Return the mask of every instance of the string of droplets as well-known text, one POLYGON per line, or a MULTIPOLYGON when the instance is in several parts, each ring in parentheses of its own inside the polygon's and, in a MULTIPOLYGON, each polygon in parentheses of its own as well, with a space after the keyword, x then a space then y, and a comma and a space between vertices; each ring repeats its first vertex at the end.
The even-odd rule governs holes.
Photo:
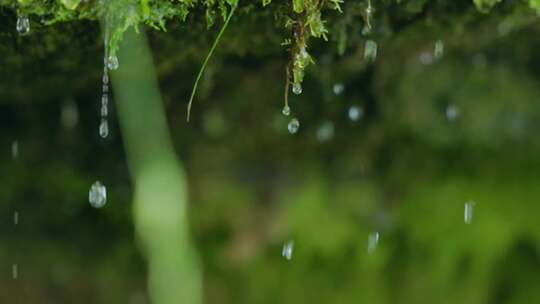
POLYGON ((102 91, 100 113, 101 119, 99 127, 99 134, 102 138, 106 138, 109 134, 108 115, 109 111, 108 107, 109 99, 109 78, 108 71, 117 69, 119 65, 117 57, 113 55, 109 56, 109 31, 106 27, 104 37, 104 56, 103 60, 104 64, 103 66, 102 87, 102 91))

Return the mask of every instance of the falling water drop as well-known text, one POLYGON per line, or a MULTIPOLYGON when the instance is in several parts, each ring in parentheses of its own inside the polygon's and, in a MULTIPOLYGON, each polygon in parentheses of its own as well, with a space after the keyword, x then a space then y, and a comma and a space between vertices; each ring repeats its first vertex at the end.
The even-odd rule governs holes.
POLYGON ((18 158, 19 152, 19 148, 18 141, 13 141, 11 145, 11 151, 12 159, 16 160, 18 158))
POLYGON ((109 70, 114 70, 118 69, 119 65, 118 58, 116 56, 112 55, 108 57, 107 62, 107 66, 109 70))
POLYGON ((287 105, 285 105, 282 110, 282 114, 286 116, 289 116, 290 114, 290 107, 287 105))
POLYGON ((358 106, 354 105, 350 107, 348 111, 348 116, 350 120, 354 122, 357 121, 362 118, 363 114, 363 109, 358 106))
POLYGON ((99 127, 99 134, 102 138, 106 138, 107 137, 109 133, 109 129, 108 122, 106 118, 102 118, 99 127))
POLYGON ((299 83, 294 83, 292 86, 292 92, 297 95, 301 94, 303 90, 302 89, 302 85, 299 83))
POLYGON ((365 43, 364 50, 364 59, 369 62, 374 62, 377 56, 377 45, 375 41, 371 40, 367 40, 365 43))
POLYGON ((23 35, 29 33, 30 29, 30 25, 29 18, 25 15, 19 15, 17 19, 16 25, 16 29, 19 34, 23 35))
POLYGON ((474 207, 476 204, 476 203, 472 201, 469 201, 465 203, 464 208, 464 221, 466 224, 470 224, 472 221, 473 217, 474 207))
POLYGON ((95 208, 99 208, 103 207, 106 203, 107 198, 106 187, 98 181, 97 181, 92 184, 90 189, 89 192, 89 202, 91 206, 95 208))
POLYGON ((459 115, 459 109, 456 105, 452 104, 449 104, 446 109, 446 116, 447 120, 452 121, 456 119, 459 115))
POLYGON ((334 124, 329 121, 325 121, 318 129, 316 134, 318 142, 324 142, 330 140, 334 135, 334 124))
POLYGON ((16 264, 12 264, 12 279, 16 280, 18 277, 18 265, 16 264))
POLYGON ((369 234, 368 239, 368 246, 367 248, 368 254, 372 254, 374 252, 378 245, 379 239, 379 232, 373 232, 369 234))
POLYGON ((439 59, 443 57, 444 53, 444 42, 441 40, 437 40, 435 43, 434 51, 434 55, 435 59, 439 59))
POLYGON ((288 129, 289 133, 293 134, 297 133, 298 130, 300 126, 300 124, 297 118, 293 118, 288 124, 288 129))
POLYGON ((345 86, 341 83, 337 83, 333 85, 333 92, 335 95, 339 95, 344 92, 345 86))
POLYGON ((292 259, 292 257, 294 249, 294 241, 291 240, 291 241, 286 242, 283 246, 282 251, 282 255, 285 259, 290 260, 292 259))

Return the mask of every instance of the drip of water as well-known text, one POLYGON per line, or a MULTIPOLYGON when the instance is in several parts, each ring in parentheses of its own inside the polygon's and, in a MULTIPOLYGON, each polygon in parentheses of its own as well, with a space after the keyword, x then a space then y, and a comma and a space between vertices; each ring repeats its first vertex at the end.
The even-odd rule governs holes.
POLYGON ((343 93, 345 88, 345 86, 341 83, 337 83, 333 85, 333 92, 335 95, 339 95, 343 93))
POLYGON ((12 267, 12 279, 14 279, 14 280, 18 278, 18 266, 17 264, 13 264, 12 267))
POLYGON ((14 225, 17 225, 19 221, 19 213, 16 211, 15 210, 13 217, 14 225))
POLYGON ((299 83, 294 83, 292 86, 292 92, 297 95, 301 94, 303 90, 301 84, 299 83))
POLYGON ((19 152, 19 148, 18 141, 13 141, 11 145, 11 151, 12 159, 14 160, 18 159, 19 152))
POLYGON ((95 208, 99 208, 103 207, 106 203, 107 198, 106 187, 98 181, 97 181, 92 184, 90 189, 89 192, 89 202, 91 206, 95 208))
POLYGON ((99 127, 99 134, 102 138, 106 138, 107 137, 109 133, 109 129, 108 122, 106 118, 102 118, 99 127))
POLYGON ((294 134, 298 132, 300 125, 300 124, 297 118, 293 118, 288 124, 288 129, 289 133, 294 134))
POLYGON ((368 239, 368 246, 367 248, 368 254, 372 254, 374 252, 378 245, 379 241, 379 232, 373 232, 369 234, 368 239))
POLYGON ((363 109, 358 106, 354 105, 350 107, 348 111, 348 116, 350 120, 354 122, 357 121, 362 118, 363 114, 363 109))
POLYGON ((330 140, 334 135, 334 125, 332 122, 328 121, 322 124, 318 129, 316 134, 318 142, 324 142, 330 140))
POLYGON ((104 34, 104 56, 103 60, 104 64, 103 68, 102 85, 102 92, 100 112, 101 120, 99 127, 99 134, 102 138, 106 138, 109 135, 108 118, 109 85, 109 79, 108 70, 114 68, 118 68, 118 60, 110 58, 117 58, 109 56, 108 50, 109 32, 107 27, 104 34))
POLYGON ((447 106, 446 111, 446 116, 447 120, 452 121, 456 119, 459 115, 459 109, 456 105, 452 104, 451 104, 447 106))
POLYGON ((471 223, 473 218, 474 206, 476 205, 475 202, 471 201, 467 202, 466 202, 464 206, 464 221, 466 224, 470 224, 471 223))
POLYGON ((109 56, 107 60, 107 65, 108 69, 113 70, 114 70, 118 69, 119 65, 118 58, 115 56, 109 56))
POLYGON ((289 116, 290 115, 290 111, 291 111, 289 106, 287 105, 285 105, 282 110, 282 114, 286 116, 289 116))
POLYGON ((437 40, 435 43, 434 51, 434 55, 435 59, 439 59, 443 57, 444 53, 444 42, 441 40, 437 40))
POLYGON ((290 260, 292 259, 292 257, 294 249, 294 241, 291 240, 284 244, 282 250, 282 255, 285 259, 290 260))
POLYGON ((29 33, 30 29, 30 25, 29 18, 25 15, 18 15, 17 21, 16 24, 16 29, 19 34, 23 35, 29 33))
POLYGON ((377 45, 375 41, 371 40, 367 40, 365 43, 364 50, 364 59, 369 62, 374 62, 377 56, 377 45))

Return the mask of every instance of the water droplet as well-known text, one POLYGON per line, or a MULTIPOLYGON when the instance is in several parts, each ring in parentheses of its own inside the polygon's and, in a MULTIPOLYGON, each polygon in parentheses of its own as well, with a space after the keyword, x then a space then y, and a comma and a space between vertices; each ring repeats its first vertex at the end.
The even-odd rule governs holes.
POLYGON ((465 203, 464 208, 464 221, 466 224, 470 224, 472 222, 473 216, 474 207, 476 204, 476 203, 472 201, 469 201, 465 203))
POLYGON ((339 95, 344 92, 345 86, 341 83, 337 83, 333 85, 333 92, 335 95, 339 95))
POLYGON ((318 129, 316 135, 319 142, 324 142, 329 140, 333 137, 334 133, 334 125, 332 122, 328 121, 322 124, 318 129))
POLYGON ((119 65, 118 58, 115 56, 109 56, 106 63, 109 70, 114 70, 118 69, 119 65))
POLYGON ((285 259, 290 260, 292 259, 292 257, 294 249, 294 241, 291 240, 284 244, 282 250, 282 255, 285 259))
POLYGON ((13 216, 14 224, 15 225, 17 225, 19 221, 19 213, 16 211, 15 211, 13 216))
POLYGON ((109 86, 105 84, 102 86, 102 92, 105 94, 109 92, 109 86))
POLYGON ((378 245, 379 241, 379 232, 373 232, 368 235, 368 246, 367 248, 368 254, 372 254, 374 252, 378 245))
POLYGON ((105 71, 102 78, 102 83, 105 85, 109 83, 109 78, 108 73, 105 72, 107 71, 105 71))
POLYGON ((374 62, 377 56, 377 45, 375 41, 371 40, 367 40, 365 43, 364 52, 364 59, 369 62, 374 62))
POLYGON ((285 105, 282 110, 282 114, 286 116, 289 116, 290 114, 290 107, 286 105, 285 105))
POLYGON ((12 279, 14 279, 14 280, 18 278, 18 266, 17 264, 13 264, 12 267, 12 279))
POLYGON ((438 40, 435 42, 434 53, 434 57, 437 59, 439 59, 443 57, 444 53, 444 43, 442 40, 438 40))
POLYGON ((294 83, 292 86, 292 92, 297 95, 301 94, 302 92, 302 87, 300 83, 294 83))
POLYGON ((109 132, 109 128, 107 119, 103 118, 99 126, 99 134, 102 138, 106 138, 108 136, 109 132))
POLYGON ((12 159, 16 160, 18 158, 19 152, 19 148, 18 141, 13 141, 11 145, 11 151, 12 159))
POLYGON ((459 109, 456 105, 452 104, 451 104, 447 106, 446 111, 446 116, 447 120, 452 121, 456 119, 459 115, 459 109))
POLYGON ((297 118, 293 118, 288 124, 288 129, 289 133, 293 134, 297 133, 298 130, 300 126, 300 124, 297 118))
POLYGON ((350 107, 348 111, 348 116, 351 121, 357 121, 362 118, 363 114, 363 109, 358 106, 354 105, 350 107))
POLYGON ((101 107, 100 112, 102 117, 106 117, 108 114, 108 108, 106 104, 102 104, 101 107))
POLYGON ((433 55, 429 52, 422 52, 419 57, 419 60, 421 64, 426 65, 431 65, 433 62, 433 55))
POLYGON ((25 15, 19 15, 17 19, 16 25, 16 29, 18 33, 22 35, 27 34, 30 30, 30 25, 29 18, 25 15))
POLYGON ((106 203, 107 198, 106 187, 98 181, 97 181, 92 184, 90 189, 89 192, 89 202, 91 206, 95 208, 99 208, 103 207, 106 203))

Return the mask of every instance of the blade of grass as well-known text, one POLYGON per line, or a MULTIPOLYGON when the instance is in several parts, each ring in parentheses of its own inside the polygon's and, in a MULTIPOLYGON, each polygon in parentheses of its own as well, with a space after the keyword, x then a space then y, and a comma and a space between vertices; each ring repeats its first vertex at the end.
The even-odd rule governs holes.
POLYGON ((216 47, 220 39, 227 27, 231 18, 233 15, 238 5, 238 1, 236 1, 232 7, 230 12, 213 43, 213 44, 203 63, 195 81, 190 98, 188 103, 187 110, 187 123, 190 119, 190 114, 193 101, 198 85, 206 66, 216 47))

